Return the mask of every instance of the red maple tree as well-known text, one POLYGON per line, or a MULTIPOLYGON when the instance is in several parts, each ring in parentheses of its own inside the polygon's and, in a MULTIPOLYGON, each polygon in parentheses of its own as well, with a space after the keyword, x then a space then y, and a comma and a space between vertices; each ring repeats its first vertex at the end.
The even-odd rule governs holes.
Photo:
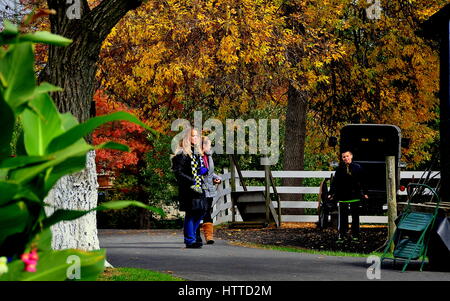
MULTIPOLYGON (((151 147, 148 142, 144 128, 135 124, 125 121, 118 121, 109 123, 95 130, 93 134, 93 143, 97 145, 108 141, 112 141, 124 144, 130 147, 130 152, 123 152, 115 150, 101 149, 96 151, 97 173, 110 173, 117 174, 117 172, 125 168, 132 168, 136 166, 140 160, 143 160, 146 153, 151 147)), ((102 90, 97 90, 94 96, 96 108, 96 115, 98 116, 119 111, 126 111, 139 117, 139 110, 127 107, 125 104, 110 99, 106 93, 102 90)))

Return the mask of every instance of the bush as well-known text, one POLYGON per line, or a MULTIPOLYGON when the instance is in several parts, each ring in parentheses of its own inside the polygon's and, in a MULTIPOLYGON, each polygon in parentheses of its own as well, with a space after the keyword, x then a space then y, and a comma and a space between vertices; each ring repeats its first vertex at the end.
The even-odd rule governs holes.
MULTIPOLYGON (((117 200, 133 199, 154 207, 173 206, 177 207, 177 188, 170 161, 171 150, 170 146, 171 138, 170 136, 161 135, 156 139, 151 140, 152 147, 145 157, 145 161, 139 163, 136 168, 123 169, 115 180, 113 189, 106 190, 99 193, 99 203, 117 200)), ((118 211, 105 211, 97 213, 97 222, 98 228, 105 229, 132 229, 165 228, 178 225, 178 221, 161 221, 158 216, 149 211, 138 208, 127 208, 129 209, 118 211)))

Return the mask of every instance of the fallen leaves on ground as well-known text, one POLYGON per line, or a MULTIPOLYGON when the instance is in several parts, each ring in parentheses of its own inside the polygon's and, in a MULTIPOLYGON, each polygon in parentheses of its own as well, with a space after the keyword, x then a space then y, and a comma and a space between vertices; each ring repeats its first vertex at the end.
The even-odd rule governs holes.
POLYGON ((379 251, 386 241, 387 237, 387 228, 378 226, 374 227, 361 227, 360 239, 359 242, 354 242, 349 239, 340 244, 336 242, 338 233, 336 229, 319 229, 315 224, 309 223, 302 225, 292 223, 287 225, 283 224, 281 228, 270 227, 259 229, 239 229, 239 232, 234 229, 220 228, 215 231, 215 236, 224 239, 234 242, 249 243, 280 246, 305 248, 305 249, 325 251, 337 251, 368 254, 375 251, 379 251))

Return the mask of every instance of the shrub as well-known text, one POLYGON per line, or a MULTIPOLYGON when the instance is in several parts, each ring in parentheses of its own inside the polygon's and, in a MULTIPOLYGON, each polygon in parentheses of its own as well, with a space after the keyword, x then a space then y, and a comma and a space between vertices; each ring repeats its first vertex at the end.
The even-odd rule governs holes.
MULTIPOLYGON (((101 197, 99 197, 99 203, 113 200, 128 199, 132 199, 137 200, 151 206, 161 207, 164 206, 177 206, 178 204, 176 196, 178 191, 170 161, 171 150, 170 146, 171 140, 170 136, 160 135, 158 138, 151 141, 152 145, 151 149, 145 154, 145 162, 140 162, 136 168, 123 169, 115 180, 113 189, 109 189, 101 192, 101 197)), ((179 228, 179 221, 160 221, 152 212, 143 210, 140 208, 127 208, 129 209, 118 211, 108 211, 98 212, 97 216, 98 228, 136 229, 157 228, 163 227, 166 228, 173 226, 179 228)))

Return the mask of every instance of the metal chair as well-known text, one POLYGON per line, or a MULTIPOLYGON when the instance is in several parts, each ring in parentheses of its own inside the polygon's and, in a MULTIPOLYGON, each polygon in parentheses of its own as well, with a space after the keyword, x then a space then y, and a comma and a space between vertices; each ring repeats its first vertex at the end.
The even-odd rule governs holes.
POLYGON ((412 183, 408 185, 408 203, 401 215, 395 232, 393 236, 389 241, 385 248, 381 261, 385 259, 393 259, 395 264, 396 259, 404 260, 405 262, 402 272, 404 272, 411 260, 416 260, 422 257, 422 261, 420 271, 422 271, 425 260, 427 254, 430 230, 433 228, 438 212, 440 200, 438 195, 433 188, 425 184, 412 183), (435 207, 432 213, 426 212, 421 212, 413 211, 412 203, 422 203, 425 198, 430 203, 436 197, 435 207), (393 253, 393 258, 386 257, 392 243, 395 245, 393 253), (425 190, 431 191, 431 194, 424 194, 425 190))

